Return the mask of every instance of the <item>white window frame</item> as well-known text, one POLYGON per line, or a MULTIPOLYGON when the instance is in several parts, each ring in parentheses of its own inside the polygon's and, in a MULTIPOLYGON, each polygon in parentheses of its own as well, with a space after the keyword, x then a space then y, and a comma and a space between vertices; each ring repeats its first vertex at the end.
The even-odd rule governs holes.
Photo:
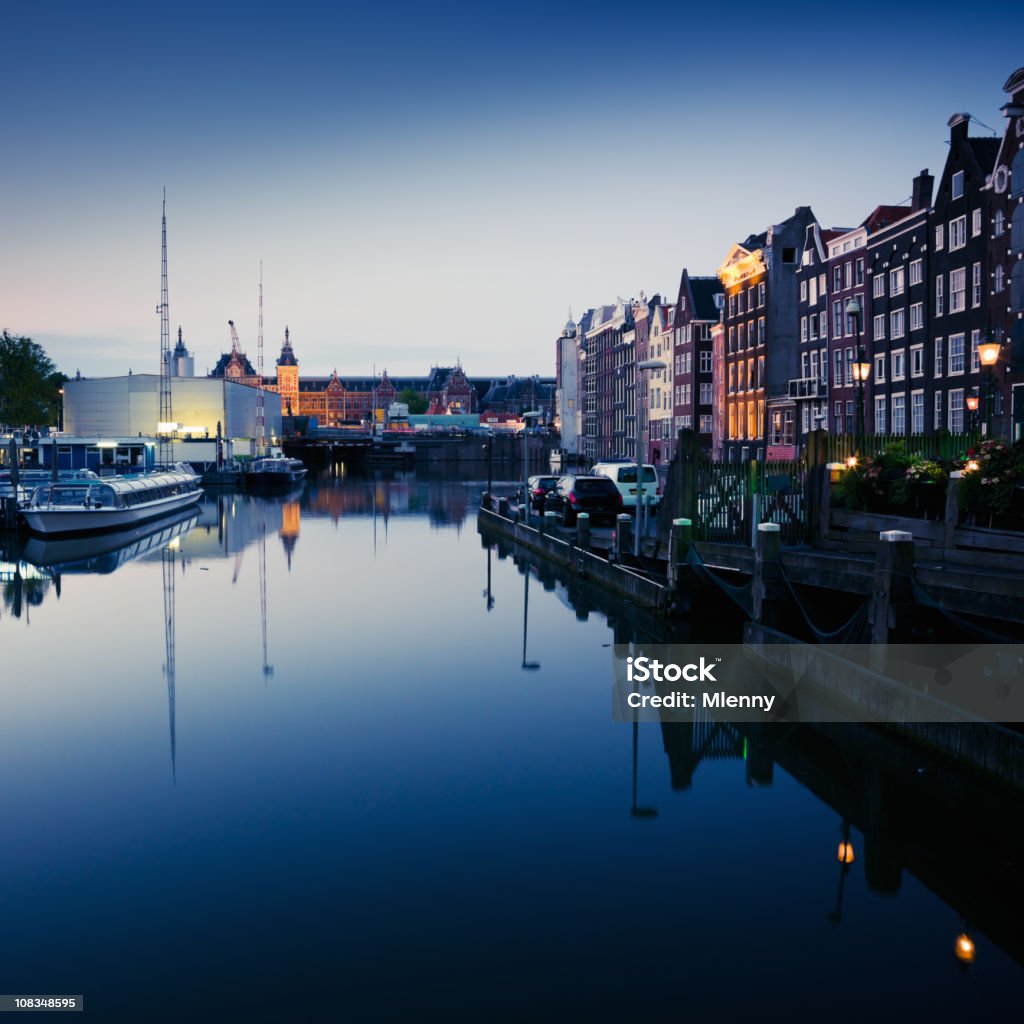
POLYGON ((943 392, 939 390, 934 391, 933 414, 933 429, 939 432, 943 427, 943 392))
POLYGON ((890 296, 893 297, 903 294, 905 281, 904 268, 902 266, 891 269, 889 273, 890 282, 890 296))
POLYGON ((892 351, 890 354, 890 359, 891 371, 890 378, 893 382, 905 380, 906 372, 906 351, 903 347, 892 351))
POLYGON ((943 375, 944 367, 944 346, 942 337, 936 337, 934 347, 933 376, 940 379, 943 375))
POLYGON ((935 293, 935 316, 942 316, 944 312, 944 277, 941 273, 936 276, 935 293))
POLYGON ((917 344, 910 347, 910 375, 912 378, 924 376, 924 351, 923 344, 917 344))
POLYGON ((944 224, 938 224, 935 228, 935 242, 934 247, 936 251, 942 250, 944 247, 944 224))
POLYGON ((966 266, 950 271, 949 294, 949 314, 965 311, 966 307, 966 266))
POLYGON ((874 402, 874 432, 878 434, 885 434, 887 431, 888 420, 887 419, 887 400, 885 395, 880 396, 876 396, 874 402))
POLYGON ((966 337, 963 331, 948 336, 947 365, 947 376, 962 376, 965 372, 966 360, 966 337))
POLYGON ((873 298, 880 298, 885 296, 885 278, 884 273, 876 273, 873 275, 872 290, 872 294, 873 298))
POLYGON ((910 330, 913 331, 923 328, 924 324, 923 303, 919 302, 911 305, 910 310, 910 330))
POLYGON ((923 279, 923 259, 918 259, 911 262, 909 268, 909 285, 912 286, 922 283, 923 279))
POLYGON ((958 199, 963 197, 964 193, 964 184, 965 174, 963 170, 955 172, 952 176, 951 185, 951 199, 958 199))
POLYGON ((980 307, 982 298, 982 271, 980 262, 975 262, 972 266, 971 307, 976 308, 980 307))
POLYGON ((885 354, 879 354, 874 357, 874 371, 875 383, 884 383, 886 380, 886 368, 887 358, 885 354))
POLYGON ((925 418, 924 413, 924 390, 913 390, 911 394, 910 423, 910 429, 911 435, 920 435, 924 433, 925 418))
POLYGON ((978 208, 972 211, 972 237, 976 237, 980 235, 982 231, 982 212, 980 208, 978 208))
POLYGON ((949 251, 953 252, 965 247, 967 243, 967 233, 966 214, 959 217, 955 218, 949 222, 949 251))
POLYGON ((903 391, 891 395, 892 402, 891 407, 891 422, 890 433, 897 436, 906 436, 906 395, 903 391), (897 412, 901 413, 899 418, 901 422, 897 423, 897 412))
POLYGON ((873 316, 873 339, 878 340, 886 339, 886 315, 883 313, 873 316))
POLYGON ((890 311, 890 339, 896 340, 905 336, 905 308, 901 308, 890 311))
POLYGON ((947 416, 947 427, 950 432, 955 434, 964 432, 964 389, 958 388, 948 391, 947 416), (955 416, 958 412, 959 416, 959 423, 955 423, 955 416))

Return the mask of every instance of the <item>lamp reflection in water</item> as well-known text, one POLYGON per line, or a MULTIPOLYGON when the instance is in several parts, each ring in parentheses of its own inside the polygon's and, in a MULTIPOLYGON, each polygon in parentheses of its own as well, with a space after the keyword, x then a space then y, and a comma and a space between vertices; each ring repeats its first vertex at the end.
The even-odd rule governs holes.
POLYGON ((963 930, 956 937, 954 948, 955 956, 961 967, 965 969, 975 962, 976 950, 975 944, 969 933, 966 922, 964 922, 963 930))
POLYGON ((524 559, 524 604, 523 627, 523 645, 521 669, 525 671, 535 671, 541 668, 540 663, 527 660, 528 603, 528 597, 530 574, 530 568, 528 560, 524 559))
POLYGON ((832 924, 837 924, 841 921, 845 882, 850 866, 855 860, 854 848, 850 839, 850 826, 848 821, 844 819, 841 828, 841 839, 837 851, 837 860, 840 865, 840 874, 836 905, 835 909, 827 914, 828 919, 832 924))

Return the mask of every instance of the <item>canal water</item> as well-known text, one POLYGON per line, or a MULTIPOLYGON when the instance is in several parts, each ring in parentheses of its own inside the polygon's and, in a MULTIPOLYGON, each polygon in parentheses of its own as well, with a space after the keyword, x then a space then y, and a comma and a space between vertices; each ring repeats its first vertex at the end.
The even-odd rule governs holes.
MULTIPOLYGON (((0 993, 83 993, 87 1019, 107 1021, 254 1021, 562 1019, 983 1020, 1016 1004, 1023 978, 1020 800, 880 734, 852 727, 752 732, 710 722, 662 727, 611 722, 611 642, 650 635, 651 622, 477 532, 475 505, 482 483, 397 476, 313 480, 290 497, 209 496, 195 517, 118 548, 7 549, 0 605, 0 993), (958 963, 953 944, 962 932, 976 944, 973 965, 958 963)), ((727 636, 739 622, 721 610, 707 627, 727 636)))

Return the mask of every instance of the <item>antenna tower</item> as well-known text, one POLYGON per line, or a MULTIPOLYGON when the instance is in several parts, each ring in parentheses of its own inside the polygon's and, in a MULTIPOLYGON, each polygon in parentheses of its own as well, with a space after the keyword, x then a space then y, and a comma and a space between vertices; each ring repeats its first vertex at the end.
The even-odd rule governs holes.
POLYGON ((158 423, 157 427, 159 439, 159 462, 166 467, 171 461, 171 440, 167 431, 172 420, 171 377, 171 356, 169 318, 166 213, 166 189, 164 189, 162 220, 162 244, 161 303, 155 308, 161 319, 159 407, 158 423))
POLYGON ((257 454, 263 457, 266 453, 265 413, 264 384, 263 296, 262 260, 260 260, 258 324, 258 364, 257 369, 258 377, 257 400, 257 454))

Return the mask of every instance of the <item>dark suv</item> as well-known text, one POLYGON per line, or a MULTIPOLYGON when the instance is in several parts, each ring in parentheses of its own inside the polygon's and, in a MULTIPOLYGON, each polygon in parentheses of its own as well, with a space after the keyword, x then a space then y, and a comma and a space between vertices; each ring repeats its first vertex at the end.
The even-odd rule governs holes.
POLYGON ((575 524, 579 512, 589 513, 592 524, 607 523, 613 524, 616 518, 622 511, 622 497, 616 485, 608 477, 596 476, 568 475, 559 479, 555 487, 546 495, 545 510, 558 513, 563 525, 570 526, 575 524))
POLYGON ((554 475, 536 475, 528 478, 527 485, 532 510, 544 511, 546 495, 557 485, 559 477, 554 475))

